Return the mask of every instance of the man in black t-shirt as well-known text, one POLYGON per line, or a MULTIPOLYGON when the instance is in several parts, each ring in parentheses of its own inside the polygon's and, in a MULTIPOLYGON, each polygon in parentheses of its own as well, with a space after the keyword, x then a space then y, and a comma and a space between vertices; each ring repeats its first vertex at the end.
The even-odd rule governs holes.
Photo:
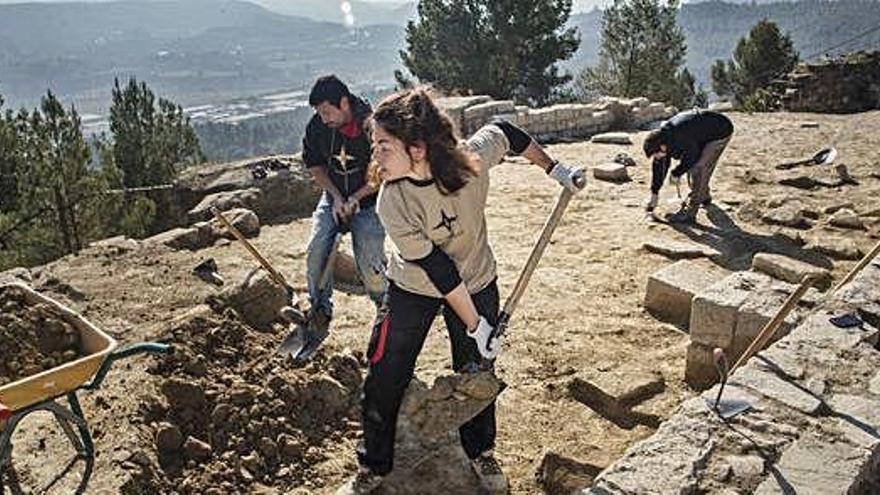
POLYGON ((371 158, 371 139, 364 125, 371 112, 371 107, 366 101, 350 93, 349 88, 334 75, 318 78, 311 91, 309 102, 316 112, 307 125, 302 147, 302 158, 313 178, 324 190, 312 216, 313 224, 307 252, 307 278, 313 321, 318 328, 325 328, 332 316, 332 277, 324 286, 320 286, 320 276, 329 257, 336 234, 343 228, 351 231, 357 270, 369 296, 378 307, 386 291, 384 242, 385 232, 375 211, 377 189, 367 183, 367 171, 371 158))
POLYGON ((677 185, 684 173, 689 173, 691 181, 691 191, 686 205, 669 220, 681 222, 694 222, 699 206, 711 203, 709 183, 718 160, 731 139, 734 129, 732 122, 725 115, 715 112, 696 109, 677 114, 663 124, 660 128, 649 133, 644 142, 644 151, 647 157, 653 159, 652 172, 651 197, 647 206, 648 211, 652 211, 657 204, 658 194, 670 166, 671 159, 680 160, 679 164, 670 172, 670 181, 677 185))

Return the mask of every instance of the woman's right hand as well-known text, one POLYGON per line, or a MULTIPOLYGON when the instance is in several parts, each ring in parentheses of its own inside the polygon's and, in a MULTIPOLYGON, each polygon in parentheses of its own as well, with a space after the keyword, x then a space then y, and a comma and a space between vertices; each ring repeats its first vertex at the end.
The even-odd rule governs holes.
POLYGON ((481 356, 486 359, 494 359, 500 354, 501 346, 501 342, 497 337, 493 336, 494 332, 494 328, 484 317, 480 316, 478 323, 475 329, 467 331, 467 335, 476 341, 477 346, 481 356))

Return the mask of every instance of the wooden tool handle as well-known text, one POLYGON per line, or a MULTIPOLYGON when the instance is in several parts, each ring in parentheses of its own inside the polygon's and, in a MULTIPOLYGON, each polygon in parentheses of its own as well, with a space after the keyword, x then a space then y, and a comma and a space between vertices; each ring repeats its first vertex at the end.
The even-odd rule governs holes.
POLYGON ((1 402, 0 403, 0 422, 3 422, 8 420, 12 415, 12 410, 6 406, 1 402))
POLYGON ((854 278, 857 273, 858 273, 868 265, 880 252, 880 242, 878 242, 871 251, 864 256, 860 261, 838 284, 833 290, 831 294, 835 293, 854 278))
POLYGON ((251 254, 269 274, 276 283, 286 288, 290 287, 284 277, 272 267, 269 263, 251 244, 238 229, 233 226, 217 208, 211 208, 211 212, 237 240, 239 240, 251 254))

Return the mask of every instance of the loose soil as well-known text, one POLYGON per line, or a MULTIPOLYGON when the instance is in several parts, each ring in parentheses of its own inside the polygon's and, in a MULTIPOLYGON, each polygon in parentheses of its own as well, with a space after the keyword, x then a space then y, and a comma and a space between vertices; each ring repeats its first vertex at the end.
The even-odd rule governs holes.
POLYGON ((0 386, 19 380, 56 367, 80 357, 79 331, 69 323, 60 318, 50 305, 42 304, 33 304, 27 301, 21 291, 11 288, 0 289, 0 386))

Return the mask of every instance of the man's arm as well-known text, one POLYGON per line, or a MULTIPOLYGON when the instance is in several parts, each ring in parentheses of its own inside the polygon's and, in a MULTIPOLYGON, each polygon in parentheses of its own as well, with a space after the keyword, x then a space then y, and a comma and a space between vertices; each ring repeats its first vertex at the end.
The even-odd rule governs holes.
POLYGON ((671 174, 675 177, 679 177, 692 168, 698 162, 702 149, 702 147, 697 142, 690 140, 682 146, 683 151, 681 157, 679 165, 672 169, 671 174))
POLYGON ((334 219, 337 223, 347 218, 345 206, 345 200, 336 186, 332 182, 325 167, 321 166, 313 166, 308 168, 316 183, 329 193, 333 200, 332 209, 334 219))

